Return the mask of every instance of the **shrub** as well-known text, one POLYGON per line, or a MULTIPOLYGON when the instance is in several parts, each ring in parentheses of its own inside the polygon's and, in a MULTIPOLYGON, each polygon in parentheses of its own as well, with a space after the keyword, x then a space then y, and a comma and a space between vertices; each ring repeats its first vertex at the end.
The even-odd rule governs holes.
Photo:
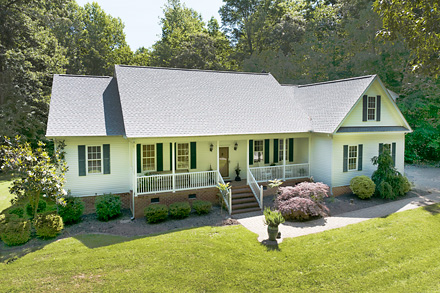
POLYGON ((168 208, 166 205, 160 204, 152 204, 145 208, 144 213, 145 216, 148 223, 155 223, 163 221, 167 219, 168 215, 168 208))
POLYGON ((12 208, 8 210, 9 215, 10 214, 14 214, 18 216, 19 218, 23 218, 24 214, 24 209, 21 207, 14 207, 16 208, 12 208))
MULTIPOLYGON (((40 199, 38 203, 37 212, 37 213, 41 213, 45 211, 46 209, 47 204, 45 200, 41 199, 40 199)), ((27 203, 26 206, 26 212, 28 216, 32 217, 34 216, 34 212, 32 207, 30 203, 27 203)))
POLYGON ((280 187, 278 195, 275 201, 275 206, 286 220, 307 220, 313 217, 325 216, 329 215, 329 211, 323 202, 323 199, 328 196, 329 188, 326 184, 320 183, 303 182, 293 187, 280 187))
POLYGON ((393 161, 391 156, 388 150, 386 150, 377 157, 373 157, 372 160, 373 164, 378 166, 376 171, 373 173, 371 178, 376 185, 376 194, 382 198, 393 199, 406 194, 411 188, 411 186, 407 178, 400 173, 396 169, 393 165, 393 161), (387 185, 381 183, 386 181, 387 185))
POLYGON ((11 214, 10 216, 0 215, 0 237, 2 241, 6 244, 10 246, 19 245, 25 243, 30 240, 31 232, 31 225, 29 220, 19 219, 17 215, 11 214))
POLYGON ((188 217, 191 211, 191 207, 188 202, 177 202, 179 203, 174 203, 169 206, 169 211, 170 215, 172 218, 181 219, 188 217))
POLYGON ((362 176, 357 176, 351 179, 350 184, 350 188, 355 195, 362 199, 366 199, 371 198, 375 191, 376 186, 374 182, 368 177, 364 175, 360 175, 362 176))
POLYGON ((280 224, 285 222, 285 220, 281 213, 278 211, 273 211, 269 208, 267 206, 264 211, 264 217, 265 215, 264 224, 271 227, 278 227, 280 224))
POLYGON ((97 197, 95 203, 95 208, 98 219, 102 221, 107 221, 111 219, 112 218, 119 216, 121 213, 121 201, 119 196, 114 195, 110 194, 105 194, 97 197))
POLYGON ((81 198, 69 196, 65 197, 65 206, 61 205, 59 205, 58 210, 59 214, 62 218, 64 223, 67 224, 75 223, 79 222, 83 213, 85 205, 81 198))
POLYGON ((60 233, 64 227, 62 218, 58 215, 52 212, 48 213, 45 213, 37 215, 34 221, 34 225, 38 236, 45 239, 50 238, 56 237, 60 233))
POLYGON ((208 214, 211 211, 212 207, 212 203, 208 201, 196 200, 192 202, 192 207, 198 215, 204 214, 208 214))

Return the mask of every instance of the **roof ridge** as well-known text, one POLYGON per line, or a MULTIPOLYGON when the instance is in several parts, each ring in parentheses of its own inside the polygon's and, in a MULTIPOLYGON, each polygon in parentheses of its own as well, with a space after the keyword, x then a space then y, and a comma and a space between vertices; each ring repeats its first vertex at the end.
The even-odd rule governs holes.
POLYGON ((56 76, 71 77, 77 77, 94 78, 113 78, 110 76, 105 76, 89 75, 84 75, 68 74, 55 74, 56 76))
POLYGON ((198 69, 180 68, 164 67, 144 66, 132 65, 128 65, 118 64, 120 65, 115 65, 115 67, 122 67, 152 69, 157 69, 185 71, 197 71, 202 72, 221 73, 240 74, 261 75, 270 75, 270 73, 268 72, 261 73, 257 72, 252 72, 230 71, 220 71, 216 70, 198 69))
POLYGON ((327 81, 314 83, 306 84, 302 85, 286 84, 280 84, 283 86, 290 86, 299 88, 304 87, 305 87, 328 84, 340 82, 355 80, 361 79, 368 78, 375 76, 376 75, 364 75, 366 76, 362 76, 349 78, 334 80, 327 81))

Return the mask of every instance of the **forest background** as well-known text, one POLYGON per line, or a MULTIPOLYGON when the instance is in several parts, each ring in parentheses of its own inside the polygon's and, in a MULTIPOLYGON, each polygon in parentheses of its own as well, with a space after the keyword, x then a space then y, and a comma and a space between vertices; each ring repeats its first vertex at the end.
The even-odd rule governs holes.
POLYGON ((224 0, 219 10, 221 24, 214 18, 205 23, 199 13, 177 0, 170 0, 165 4, 160 22, 162 32, 159 40, 150 48, 131 48, 126 44, 123 20, 110 16, 96 3, 79 6, 74 0, 0 0, 0 136, 20 135, 36 146, 38 140, 44 140, 53 74, 113 75, 114 64, 172 67, 217 70, 231 70, 257 72, 270 72, 280 83, 303 84, 373 74, 378 74, 387 88, 399 94, 397 104, 415 132, 406 135, 405 161, 409 163, 434 163, 440 161, 440 83, 438 76, 440 64, 440 8, 437 0, 404 1, 368 0, 224 0))

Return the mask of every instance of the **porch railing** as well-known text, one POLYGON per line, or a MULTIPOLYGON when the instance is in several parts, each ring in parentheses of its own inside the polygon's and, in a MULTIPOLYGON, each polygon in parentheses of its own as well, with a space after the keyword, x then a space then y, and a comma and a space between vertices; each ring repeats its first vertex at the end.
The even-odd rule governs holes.
POLYGON ((247 175, 247 182, 253 193, 259 205, 260 209, 263 209, 263 186, 259 186, 252 173, 249 168, 247 175))
POLYGON ((215 187, 217 183, 217 171, 205 171, 203 172, 180 173, 174 174, 174 181, 173 178, 173 174, 163 174, 147 176, 143 176, 137 177, 137 194, 142 194, 166 192, 204 188, 215 187))
MULTIPOLYGON (((229 215, 231 215, 232 211, 232 190, 233 189, 229 188, 228 189, 224 191, 220 191, 221 194, 226 205, 229 215)), ((221 184, 225 185, 225 183, 223 178, 220 173, 221 172, 217 172, 217 180, 219 184, 221 184)))
POLYGON ((299 164, 283 165, 274 166, 260 167, 248 168, 257 182, 265 182, 269 180, 278 179, 283 179, 283 180, 309 177, 310 175, 309 166, 308 162, 303 164, 299 164))

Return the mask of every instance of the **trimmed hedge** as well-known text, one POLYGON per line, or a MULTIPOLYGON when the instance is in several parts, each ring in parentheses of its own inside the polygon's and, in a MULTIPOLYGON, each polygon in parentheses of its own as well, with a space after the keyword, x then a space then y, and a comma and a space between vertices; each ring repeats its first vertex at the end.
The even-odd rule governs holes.
POLYGON ((212 208, 212 203, 208 201, 196 200, 192 202, 192 207, 198 215, 211 213, 210 212, 212 208))
MULTIPOLYGON (((40 199, 38 203, 37 212, 37 213, 41 213, 45 211, 47 206, 46 200, 40 199)), ((33 212, 34 212, 32 207, 30 203, 27 203, 26 206, 26 212, 28 216, 32 217, 34 216, 33 212)))
POLYGON ((191 211, 191 207, 188 202, 176 202, 178 203, 174 203, 169 206, 169 212, 171 217, 177 219, 182 219, 188 217, 191 211))
POLYGON ((375 183, 368 177, 364 175, 360 175, 362 176, 357 176, 351 179, 350 184, 350 188, 354 194, 358 196, 361 199, 366 199, 371 198, 375 191, 376 187, 375 183))
POLYGON ((62 217, 64 223, 66 224, 70 224, 79 222, 83 213, 85 206, 85 205, 82 199, 77 197, 67 196, 69 197, 65 197, 65 206, 61 205, 59 205, 58 210, 59 215, 62 217))
POLYGON ((38 236, 45 239, 52 238, 56 237, 62 230, 64 227, 62 218, 58 215, 52 212, 51 213, 39 214, 34 221, 34 225, 36 229, 37 236, 38 236))
POLYGON ((167 219, 168 215, 168 208, 166 205, 160 204, 152 204, 145 208, 144 213, 145 216, 148 223, 155 223, 163 221, 167 219))
POLYGON ((0 238, 3 242, 9 246, 21 245, 29 241, 31 234, 31 225, 30 221, 18 218, 18 216, 14 214, 2 214, 0 217, 0 238))
POLYGON ((98 219, 98 220, 103 221, 109 221, 109 220, 118 216, 121 214, 121 201, 119 196, 114 195, 110 193, 111 194, 105 194, 97 197, 95 203, 95 208, 98 219))

